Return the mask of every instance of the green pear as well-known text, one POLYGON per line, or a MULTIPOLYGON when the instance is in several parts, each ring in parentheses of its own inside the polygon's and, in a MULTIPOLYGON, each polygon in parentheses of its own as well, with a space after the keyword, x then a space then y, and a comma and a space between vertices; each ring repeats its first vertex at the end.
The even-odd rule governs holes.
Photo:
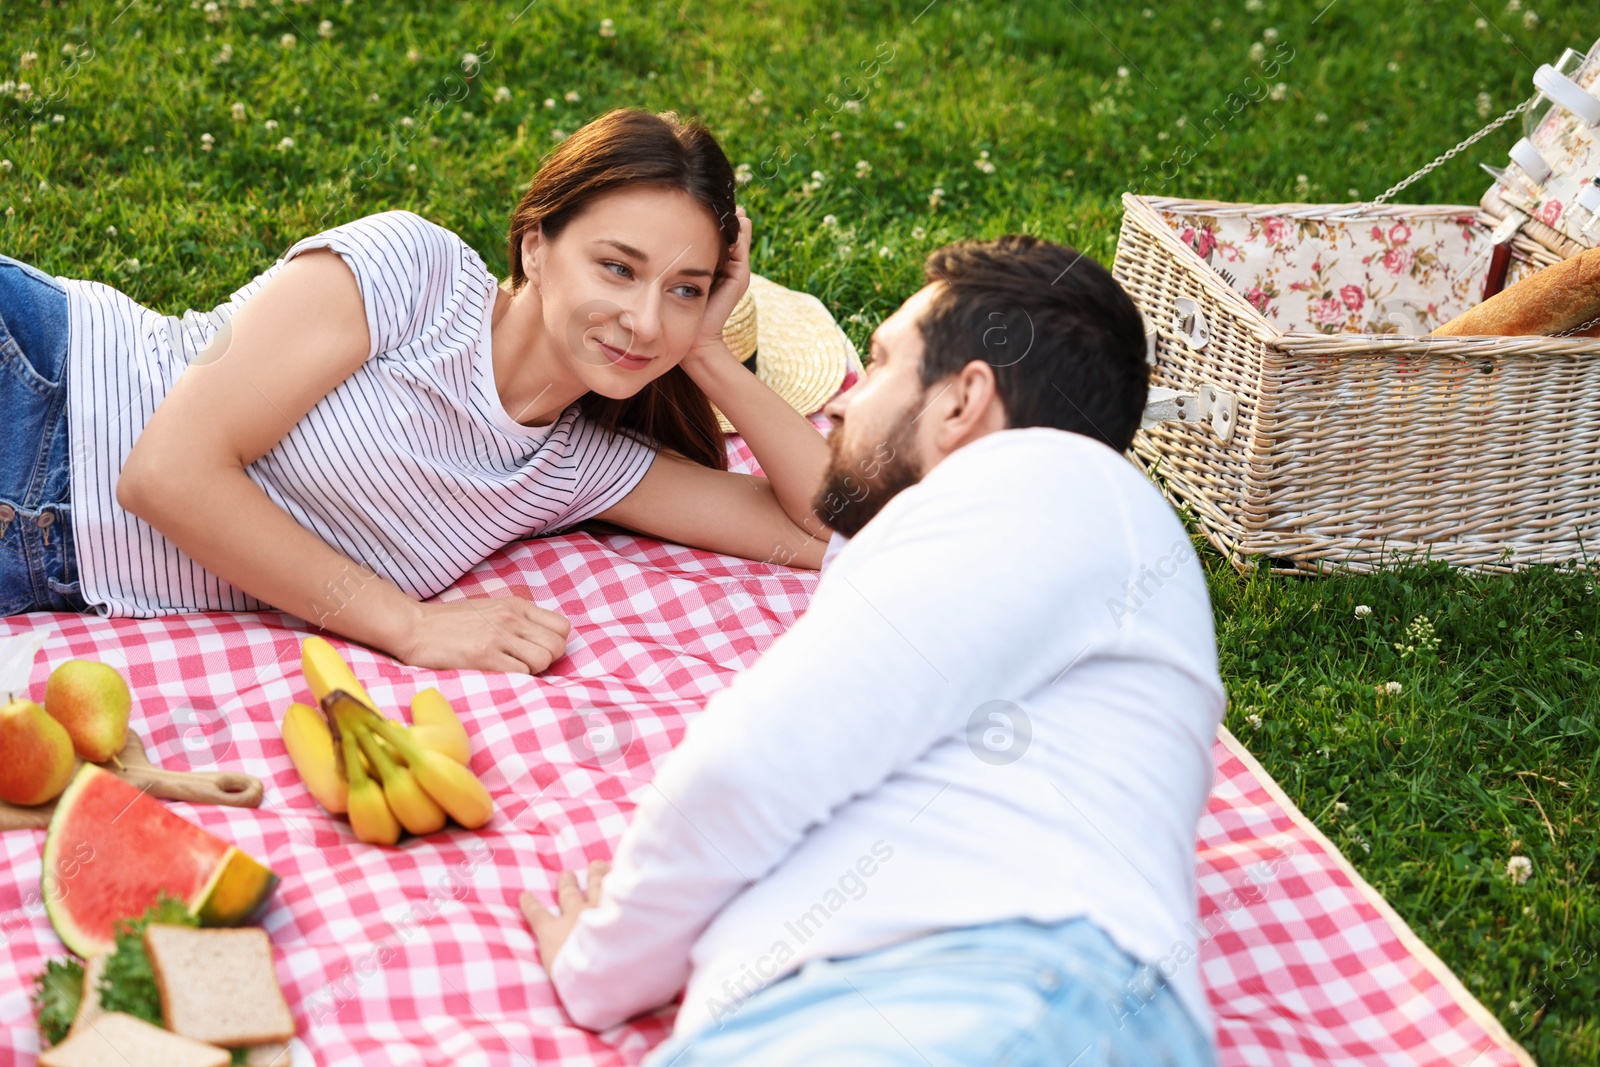
POLYGON ((31 700, 19 699, 0 707, 0 800, 19 805, 40 804, 58 797, 72 777, 75 764, 72 741, 65 728, 31 700))
POLYGON ((45 708, 51 716, 64 726, 78 755, 86 761, 102 763, 116 756, 124 747, 131 706, 131 693, 123 677, 112 666, 92 660, 69 660, 55 668, 46 683, 45 708))

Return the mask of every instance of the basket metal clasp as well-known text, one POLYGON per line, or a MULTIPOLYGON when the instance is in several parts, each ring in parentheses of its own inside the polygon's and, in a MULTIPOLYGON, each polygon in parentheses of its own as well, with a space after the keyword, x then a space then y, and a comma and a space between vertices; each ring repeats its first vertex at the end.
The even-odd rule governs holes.
POLYGON ((1231 441, 1235 431, 1238 413, 1237 396, 1210 383, 1203 383, 1197 392, 1189 392, 1163 387, 1151 386, 1148 390, 1147 402, 1142 415, 1141 428, 1148 429, 1165 422, 1201 423, 1208 421, 1215 436, 1223 443, 1231 441))
POLYGON ((1187 297, 1176 298, 1173 326, 1175 330, 1189 347, 1197 350, 1204 347, 1209 341, 1206 319, 1198 301, 1187 297))

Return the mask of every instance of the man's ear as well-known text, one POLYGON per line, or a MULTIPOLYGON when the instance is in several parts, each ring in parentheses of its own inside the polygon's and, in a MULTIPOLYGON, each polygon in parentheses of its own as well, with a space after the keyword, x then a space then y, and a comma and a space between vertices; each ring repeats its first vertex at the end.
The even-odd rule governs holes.
POLYGON ((943 453, 948 454, 977 438, 1006 427, 1006 419, 993 368, 984 360, 970 360, 955 376, 946 394, 945 413, 938 423, 936 444, 943 453))
POLYGON ((543 246, 541 223, 535 223, 523 232, 521 244, 521 253, 523 272, 529 283, 537 288, 541 280, 539 265, 540 251, 543 246))

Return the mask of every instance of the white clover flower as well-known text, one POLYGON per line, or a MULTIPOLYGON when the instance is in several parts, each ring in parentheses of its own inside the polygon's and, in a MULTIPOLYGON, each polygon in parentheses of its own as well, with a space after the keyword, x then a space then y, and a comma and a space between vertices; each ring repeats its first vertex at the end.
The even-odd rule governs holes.
POLYGON ((1369 617, 1372 613, 1372 608, 1364 604, 1355 606, 1354 613, 1356 618, 1361 619, 1369 617))
POLYGON ((1481 31, 1489 29, 1489 22, 1484 18, 1480 17, 1475 20, 1475 27, 1481 31))
POLYGON ((943 203, 944 197, 944 191, 942 187, 935 187, 931 192, 928 198, 928 204, 931 209, 936 209, 943 203))
POLYGON ((1529 10, 1523 14, 1522 20, 1525 27, 1531 29, 1538 25, 1541 20, 1539 15, 1533 11, 1529 10))
POLYGON ((15 95, 17 100, 25 102, 32 98, 32 87, 30 83, 26 82, 21 82, 16 85, 15 95))
POLYGON ((116 236, 118 232, 117 228, 113 225, 109 225, 104 232, 109 236, 116 236))
POLYGON ((1265 57, 1265 45, 1260 42, 1256 42, 1251 45, 1249 52, 1249 56, 1252 62, 1260 63, 1265 57))
POLYGON ((31 68, 36 62, 38 57, 36 52, 30 51, 21 53, 19 60, 19 66, 23 69, 31 68))
POLYGON ((279 127, 279 123, 274 119, 269 119, 264 122, 264 128, 269 132, 277 130, 279 127))
POLYGON ((368 102, 376 103, 380 101, 379 93, 374 92, 368 94, 367 99, 368 102))
POLYGON ((233 47, 229 44, 224 44, 211 61, 213 65, 223 65, 229 63, 233 56, 233 47))
POLYGON ((550 136, 553 141, 559 142, 565 140, 569 135, 564 131, 559 129, 551 129, 550 136))
POLYGON ((236 102, 231 105, 230 110, 233 122, 243 122, 246 118, 246 106, 241 102, 236 102))
POLYGON ((132 271, 136 271, 140 269, 140 261, 136 258, 129 258, 124 260, 122 265, 125 270, 132 271))
POLYGON ((822 225, 828 227, 836 227, 838 223, 838 220, 836 216, 832 214, 826 214, 822 220, 822 225))
POLYGON ((851 99, 844 102, 844 109, 854 112, 859 112, 862 106, 860 101, 855 99, 851 99))
POLYGON ((863 177, 869 174, 872 170, 871 165, 867 160, 858 160, 855 164, 855 171, 858 176, 863 177))
POLYGON ((1384 684, 1384 689, 1387 694, 1392 695, 1398 695, 1402 693, 1403 689, 1403 685, 1398 681, 1389 681, 1384 684))
POLYGON ((285 49, 293 49, 296 45, 296 36, 292 33, 285 33, 280 36, 279 41, 281 47, 285 49))
POLYGON ((215 0, 207 0, 202 9, 206 21, 211 22, 219 22, 223 17, 215 0))
POLYGON ((406 58, 408 62, 415 63, 421 60, 421 54, 416 48, 409 48, 406 53, 406 58))
POLYGON ((1297 192, 1303 194, 1309 190, 1310 181, 1307 175, 1303 174, 1296 175, 1295 183, 1297 192))
POLYGON ((1319 112, 1314 115, 1314 121, 1320 124, 1328 122, 1328 115, 1324 112, 1319 112))
POLYGON ((14 215, 14 208, 8 205, 5 211, 5 216, 9 218, 14 215))
POLYGON ((819 187, 819 183, 808 181, 802 181, 800 188, 802 195, 809 196, 813 194, 819 187))
POLYGON ((476 71, 481 65, 481 59, 477 54, 468 52, 463 54, 460 60, 460 65, 465 72, 472 73, 476 71))
POLYGON ((888 259, 894 257, 894 253, 888 246, 881 246, 876 253, 881 258, 888 259))
POLYGON ((16 88, 16 82, 11 80, 0 82, 0 94, 10 94, 14 92, 16 88))
POLYGON ((334 34, 334 26, 331 20, 324 19, 319 23, 318 30, 319 36, 325 39, 333 38, 334 34))
POLYGON ((996 170, 995 164, 989 160, 980 158, 974 161, 975 167, 985 174, 993 174, 996 170))
POLYGON ((543 102, 543 106, 547 109, 555 109, 557 106, 557 101, 553 98, 546 98, 543 102))
POLYGON ((1521 0, 1508 0, 1505 10, 1509 13, 1517 11, 1521 9, 1521 0))
POLYGON ((843 138, 843 135, 841 131, 835 130, 830 134, 830 139, 835 142, 841 142, 843 138))
POLYGON ((1262 39, 1265 43, 1270 44, 1275 43, 1279 38, 1279 31, 1273 27, 1267 27, 1262 34, 1262 39))
POLYGON ((495 91, 493 98, 496 103, 502 103, 509 102, 512 97, 512 92, 508 86, 500 86, 495 91))
POLYGON ((753 105, 758 105, 764 102, 765 98, 764 92, 761 88, 757 87, 750 92, 747 97, 747 101, 753 105))
POLYGON ((1349 187, 1347 190, 1347 195, 1353 199, 1358 199, 1360 195, 1359 190, 1355 187, 1349 187))
POLYGON ((910 235, 912 239, 918 241, 923 240, 926 236, 926 232, 924 228, 920 226, 915 226, 911 231, 910 235))
POLYGON ((838 253, 841 258, 848 258, 852 252, 851 246, 842 244, 838 246, 838 253))
POLYGON ((210 152, 214 146, 214 137, 208 132, 202 134, 200 139, 202 151, 210 152))
POLYGON ((1492 110, 1492 99, 1487 92, 1479 92, 1475 99, 1476 110, 1480 118, 1487 118, 1492 110))
POLYGON ((734 174, 735 180, 737 185, 744 185, 753 179, 753 174, 752 169, 748 163, 741 163, 735 169, 734 174))
POLYGON ((77 45, 71 42, 67 42, 62 45, 61 50, 61 54, 65 56, 74 56, 77 52, 77 45))
POLYGON ((580 94, 575 90, 569 90, 564 96, 565 101, 569 103, 578 103, 581 99, 580 94))
POLYGON ((295 143, 293 137, 284 136, 278 143, 277 148, 281 151, 286 151, 294 147, 295 143))
POLYGON ((63 114, 57 113, 52 115, 51 119, 52 123, 59 125, 64 123, 65 117, 63 114))
POLYGON ((1129 77, 1129 69, 1125 66, 1119 66, 1116 72, 1118 79, 1125 79, 1129 77))
POLYGON ((1263 6, 1263 0, 1246 0, 1245 6, 1246 10, 1253 13, 1262 10, 1263 6))
POLYGON ((1506 875, 1511 882, 1516 885, 1522 885, 1529 881, 1532 874, 1533 866, 1531 860, 1525 856, 1517 855, 1509 858, 1506 867, 1506 875))
POLYGON ((1257 713, 1252 713, 1246 717, 1246 721, 1256 730, 1260 730, 1263 725, 1263 720, 1261 715, 1257 713))
POLYGON ((146 145, 142 150, 144 154, 154 154, 156 150, 154 145, 146 145))
POLYGON ((1391 73, 1397 73, 1401 67, 1397 61, 1391 60, 1386 65, 1386 69, 1391 73))
POLYGON ((0 171, 10 172, 13 168, 13 162, 8 158, 4 159, 0 159, 0 171))
POLYGON ((410 115, 404 116, 399 120, 400 125, 409 128, 414 126, 414 120, 410 115))
POLYGON ((1285 99, 1288 92, 1288 88, 1286 84, 1281 82, 1275 84, 1270 91, 1269 95, 1272 100, 1277 101, 1281 101, 1285 99))
POLYGON ((819 185, 825 181, 826 175, 819 170, 814 170, 811 174, 811 179, 819 185))
POLYGON ((1338 801, 1334 805, 1334 811, 1337 813, 1342 813, 1348 811, 1349 806, 1346 802, 1338 801))
POLYGON ((603 18, 600 23, 598 31, 600 36, 604 38, 614 38, 616 34, 614 23, 611 18, 603 18))
POLYGON ((896 120, 893 124, 893 128, 898 131, 902 131, 906 129, 906 123, 902 120, 896 120))

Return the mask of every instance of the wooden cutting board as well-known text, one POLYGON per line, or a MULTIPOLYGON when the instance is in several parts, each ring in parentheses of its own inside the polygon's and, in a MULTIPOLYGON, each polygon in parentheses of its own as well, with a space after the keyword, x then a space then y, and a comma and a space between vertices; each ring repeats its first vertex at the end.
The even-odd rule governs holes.
MULTIPOLYGON (((125 745, 119 756, 123 766, 122 771, 109 763, 99 766, 158 798, 252 808, 260 805, 264 793, 262 783, 253 777, 237 772, 197 772, 168 770, 152 765, 138 735, 130 727, 125 745)), ((55 806, 55 801, 29 807, 16 806, 0 801, 0 830, 47 828, 55 806)))

